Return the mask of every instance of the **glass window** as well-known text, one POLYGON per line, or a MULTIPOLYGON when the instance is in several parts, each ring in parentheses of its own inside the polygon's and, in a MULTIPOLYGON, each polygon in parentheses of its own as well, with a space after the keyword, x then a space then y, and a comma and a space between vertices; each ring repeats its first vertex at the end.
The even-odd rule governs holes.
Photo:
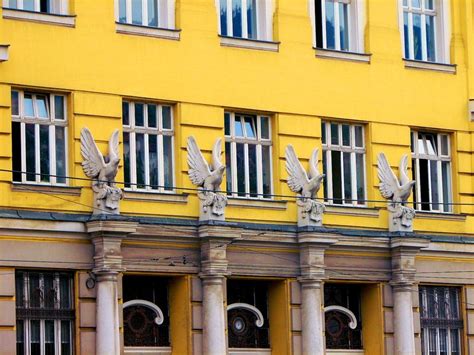
POLYGON ((235 196, 257 198, 271 198, 272 191, 271 146, 270 118, 265 116, 233 113, 225 112, 225 119, 226 145, 226 168, 227 190, 228 195, 235 196))
POLYGON ((62 0, 3 0, 4 7, 6 8, 22 10, 37 12, 53 14, 60 14, 64 15, 68 13, 68 7, 67 9, 68 1, 65 2, 62 0))
POLYGON ((408 59, 435 62, 443 62, 441 45, 442 43, 442 17, 440 12, 441 2, 434 0, 419 0, 415 1, 403 1, 401 5, 403 10, 403 29, 404 51, 404 57, 408 59))
POLYGON ((174 0, 118 0, 117 22, 143 26, 170 29, 174 29, 174 0))
POLYGON ((322 122, 323 142, 323 169, 326 176, 324 180, 324 185, 325 201, 334 204, 365 205, 366 194, 365 183, 365 154, 366 152, 364 142, 363 126, 337 123, 332 122, 322 122))
POLYGON ((173 142, 174 138, 172 111, 172 106, 149 103, 128 102, 124 101, 122 107, 124 139, 124 151, 125 187, 132 190, 138 190, 156 192, 172 191, 174 183, 174 174, 173 170, 174 162, 173 142))
POLYGON ((18 182, 57 184, 66 184, 67 166, 67 123, 66 100, 64 95, 31 93, 18 90, 13 90, 12 95, 12 141, 13 181, 18 182))
POLYGON ((412 132, 411 147, 412 152, 413 180, 416 180, 414 195, 414 205, 416 209, 421 210, 443 212, 452 212, 451 204, 451 162, 449 142, 449 135, 423 132, 412 132))
POLYGON ((453 287, 429 286, 419 286, 421 332, 422 350, 422 354, 430 355, 433 354, 440 354, 461 355, 461 340, 463 324, 460 307, 460 292, 459 288, 453 287))
POLYGON ((74 320, 75 316, 73 294, 73 275, 65 272, 16 271, 16 287, 17 349, 17 354, 54 354, 58 353, 68 355, 73 353, 74 343, 74 320), (61 348, 61 352, 56 350, 61 348))

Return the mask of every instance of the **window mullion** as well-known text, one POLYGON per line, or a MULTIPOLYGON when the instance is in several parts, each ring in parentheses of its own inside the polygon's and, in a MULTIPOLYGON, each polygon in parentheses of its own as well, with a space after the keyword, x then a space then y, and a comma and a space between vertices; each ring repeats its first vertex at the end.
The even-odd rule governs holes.
MULTIPOLYGON (((237 148, 237 143, 232 141, 231 146, 231 163, 232 181, 231 185, 232 193, 233 196, 238 196, 237 192, 238 188, 237 175, 237 152, 236 154, 237 148)), ((234 119, 232 119, 231 122, 234 123, 234 119)))
POLYGON ((61 320, 55 319, 54 322, 54 329, 55 339, 54 343, 56 351, 56 354, 61 355, 61 340, 62 342, 61 335, 61 320))
POLYGON ((233 18, 232 14, 233 10, 232 4, 232 0, 227 0, 227 10, 226 15, 227 19, 226 24, 227 22, 227 35, 231 37, 233 36, 233 18))
POLYGON ((147 26, 148 24, 148 1, 146 0, 142 0, 142 24, 143 26, 147 26))
MULTIPOLYGON (((241 9, 242 37, 244 38, 248 38, 248 30, 247 13, 247 0, 241 0, 241 9)), ((248 0, 248 1, 252 1, 253 0, 248 0)))
POLYGON ((17 0, 17 7, 18 9, 22 9, 23 11, 24 7, 23 0, 17 0))
POLYGON ((339 8, 341 6, 343 6, 336 1, 333 3, 334 9, 334 25, 335 45, 335 49, 337 50, 341 50, 340 30, 339 8))
POLYGON ((34 0, 34 11, 35 11, 39 12, 40 10, 40 0, 34 0))
POLYGON ((245 196, 248 197, 249 197, 250 188, 249 183, 249 164, 248 147, 248 143, 245 143, 244 146, 244 153, 245 181, 245 196))

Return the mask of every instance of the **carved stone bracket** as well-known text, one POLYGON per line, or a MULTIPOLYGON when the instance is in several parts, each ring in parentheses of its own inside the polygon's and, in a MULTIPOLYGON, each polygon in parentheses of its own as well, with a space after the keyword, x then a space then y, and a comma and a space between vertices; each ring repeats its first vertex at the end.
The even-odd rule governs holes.
POLYGON ((200 201, 200 221, 215 220, 225 220, 225 216, 224 214, 227 203, 227 196, 222 193, 204 190, 200 188, 197 194, 200 201))
POLYGON ((400 203, 391 203, 388 205, 389 219, 389 232, 413 232, 413 220, 415 217, 416 213, 414 209, 403 205, 400 203))
POLYGON ((302 198, 298 196, 296 203, 298 207, 298 227, 315 226, 322 226, 322 220, 325 207, 324 203, 319 202, 313 199, 307 198, 302 198))

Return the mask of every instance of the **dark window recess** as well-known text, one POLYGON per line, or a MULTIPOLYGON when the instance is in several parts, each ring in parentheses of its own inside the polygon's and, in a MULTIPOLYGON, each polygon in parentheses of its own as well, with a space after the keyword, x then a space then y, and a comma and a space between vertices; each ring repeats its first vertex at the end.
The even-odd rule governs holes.
POLYGON ((348 316, 338 311, 325 312, 326 349, 362 349, 362 329, 360 303, 360 287, 356 285, 330 284, 325 284, 324 289, 324 303, 325 307, 333 305, 343 306, 353 312, 357 320, 357 326, 354 330, 349 327, 350 320, 348 316))
POLYGON ((12 122, 12 155, 13 165, 12 167, 14 171, 12 174, 13 181, 22 182, 20 170, 22 170, 21 165, 21 158, 22 154, 21 143, 21 123, 17 122, 12 122))
POLYGON ((264 323, 262 327, 257 327, 256 322, 257 318, 255 314, 243 308, 233 309, 228 312, 228 339, 230 348, 269 348, 269 331, 268 308, 268 285, 266 282, 252 281, 227 280, 227 304, 230 305, 234 303, 246 303, 256 307, 263 314, 264 323))
POLYGON ((321 0, 315 0, 315 7, 316 37, 316 47, 319 48, 323 48, 322 24, 322 9, 321 0))
POLYGON ((155 312, 148 308, 140 305, 126 307, 123 311, 124 335, 124 342, 125 346, 134 346, 138 347, 143 346, 170 346, 170 324, 168 300, 168 279, 159 277, 139 276, 123 276, 123 301, 125 302, 138 299, 148 301, 153 303, 159 307, 163 313, 164 319, 162 325, 157 325, 154 321, 156 317, 155 312))

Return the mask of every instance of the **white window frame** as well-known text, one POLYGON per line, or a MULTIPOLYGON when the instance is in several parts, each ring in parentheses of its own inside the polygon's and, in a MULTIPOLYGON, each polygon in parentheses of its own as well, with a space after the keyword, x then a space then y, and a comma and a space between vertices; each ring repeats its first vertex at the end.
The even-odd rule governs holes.
MULTIPOLYGON (((53 12, 43 12, 41 13, 66 15, 69 13, 69 0, 51 0, 52 2, 53 12)), ((16 7, 12 7, 14 2, 11 0, 3 0, 3 7, 10 9, 16 9, 20 10, 29 11, 24 9, 24 0, 16 0, 16 7)), ((34 12, 40 12, 40 0, 34 0, 34 12)))
POLYGON ((21 181, 13 181, 17 183, 45 185, 57 185, 64 186, 68 185, 68 129, 67 98, 64 94, 33 92, 13 89, 12 92, 18 92, 18 115, 12 115, 12 122, 19 122, 21 130, 21 181), (35 181, 27 180, 27 175, 34 172, 27 172, 26 163, 26 124, 35 124, 35 181), (56 143, 56 127, 63 127, 65 140, 65 183, 57 182, 56 143), (40 151, 40 125, 49 125, 49 159, 50 171, 46 174, 41 172, 40 151), (47 102, 49 104, 48 111, 48 118, 39 118, 36 105, 37 96, 45 96, 49 98, 47 102), (54 96, 63 97, 64 109, 64 120, 55 119, 55 111, 54 96), (29 117, 24 114, 24 97, 25 93, 32 96, 34 113, 35 117, 29 117), (49 175, 50 182, 41 181, 41 175, 49 175))
MULTIPOLYGON (((344 51, 358 53, 365 53, 364 42, 364 30, 366 25, 365 4, 365 0, 333 0, 335 7, 335 23, 337 27, 339 23, 339 11, 337 11, 339 4, 348 4, 348 17, 349 27, 348 31, 349 49, 344 51)), ((317 49, 317 37, 318 25, 316 22, 315 10, 316 12, 316 0, 308 0, 308 10, 312 25, 313 47, 317 49)), ((325 18, 325 0, 321 0, 322 25, 321 23, 323 47, 320 49, 327 49, 325 18)), ((339 31, 335 31, 336 35, 335 40, 335 49, 328 49, 331 50, 341 51, 340 46, 339 31)))
POLYGON ((123 125, 123 132, 129 134, 130 174, 130 182, 125 182, 131 185, 124 190, 134 191, 138 191, 154 193, 174 193, 175 177, 175 153, 174 148, 175 144, 174 129, 174 121, 173 106, 149 102, 144 102, 128 100, 122 101, 129 104, 129 125, 123 125), (148 137, 151 135, 156 136, 158 141, 157 149, 158 153, 157 161, 158 165, 158 188, 153 190, 150 184, 149 161, 149 142, 148 137), (144 134, 145 177, 145 188, 138 188, 137 180, 136 153, 136 134, 144 134), (165 179, 164 168, 163 136, 171 136, 172 169, 171 176, 172 181, 171 184, 173 188, 165 189, 164 184, 165 179), (135 104, 140 104, 144 105, 144 126, 135 126, 135 104), (155 105, 157 114, 157 128, 148 127, 148 105, 155 105), (163 129, 162 109, 164 105, 170 108, 171 129, 163 129))
POLYGON ((272 152, 272 135, 271 120, 270 116, 230 112, 227 111, 224 113, 229 115, 230 135, 225 135, 225 142, 230 143, 231 149, 231 157, 230 168, 232 172, 232 182, 231 180, 232 191, 227 194, 237 198, 266 199, 272 199, 274 191, 272 152), (249 144, 256 146, 257 184, 257 196, 255 197, 250 195, 249 162, 248 148, 249 144), (245 168, 245 196, 239 195, 238 190, 237 157, 237 144, 244 144, 245 168), (266 198, 263 194, 263 171, 262 146, 268 146, 270 158, 270 196, 266 198), (257 138, 247 138, 245 125, 243 119, 245 117, 252 117, 256 119, 257 127, 256 126, 257 138), (262 118, 268 119, 269 139, 261 138, 261 122, 262 118), (235 136, 235 124, 236 116, 242 120, 242 128, 244 137, 239 137, 235 136))
POLYGON ((117 23, 128 24, 136 26, 141 26, 153 28, 171 29, 175 29, 175 0, 155 0, 157 4, 158 12, 158 23, 156 27, 148 25, 148 0, 142 0, 142 25, 132 23, 132 0, 126 0, 126 21, 121 23, 120 18, 120 13, 119 0, 115 0, 115 17, 117 23))
POLYGON ((422 57, 421 61, 428 61, 427 50, 426 23, 426 15, 434 16, 435 26, 434 37, 435 35, 435 61, 429 61, 435 63, 450 64, 450 39, 451 35, 450 18, 450 11, 449 0, 434 0, 434 10, 426 9, 425 2, 428 0, 420 0, 420 8, 412 7, 412 0, 399 0, 399 24, 401 37, 402 53, 403 58, 411 60, 415 60, 413 38, 413 14, 421 14, 422 57), (408 13, 408 26, 409 54, 407 58, 405 55, 404 21, 404 13, 408 13))
MULTIPOLYGON (((452 169, 451 148, 450 141, 450 135, 445 133, 424 132, 412 131, 412 158, 414 161, 414 169, 416 173, 414 180, 416 181, 415 188, 416 198, 415 209, 422 211, 428 211, 422 209, 422 205, 427 203, 421 201, 421 184, 426 182, 420 180, 420 160, 422 159, 437 163, 437 175, 442 178, 438 182, 438 200, 439 209, 433 209, 432 199, 431 178, 431 169, 428 167, 428 178, 429 202, 429 211, 444 213, 452 213, 452 206, 448 204, 448 211, 444 211, 443 205, 444 203, 442 172, 442 162, 448 163, 448 170, 449 174, 447 184, 449 190, 447 192, 450 200, 446 203, 451 203, 453 198, 452 189, 452 178, 453 174, 452 169), (430 134, 436 136, 438 149, 437 155, 429 154, 420 154, 418 147, 419 142, 418 137, 419 133, 424 134, 430 134), (448 155, 442 155, 441 150, 442 138, 443 136, 447 137, 447 145, 448 155)), ((427 148, 426 141, 426 137, 423 136, 423 140, 425 147, 425 153, 427 148)))
MULTIPOLYGON (((45 320, 53 320, 54 324, 55 350, 55 354, 61 355, 62 334, 61 333, 61 321, 66 321, 70 322, 70 340, 71 354, 73 354, 75 346, 74 337, 74 325, 75 321, 72 319, 49 319, 46 318, 42 319, 37 319, 40 323, 40 354, 45 355, 45 349, 46 340, 45 331, 45 320)), ((31 319, 16 320, 18 321, 23 321, 23 326, 24 336, 23 341, 25 353, 30 355, 31 351, 31 336, 30 332, 31 328, 31 319)), ((29 289, 30 285, 29 280, 29 275, 30 271, 24 271, 25 273, 23 280, 23 295, 26 308, 29 308, 29 289)), ((60 273, 55 272, 55 277, 53 283, 58 295, 54 303, 54 309, 60 309, 61 291, 59 285, 59 281, 60 273)), ((72 277, 69 283, 69 294, 70 298, 69 301, 71 305, 71 310, 74 310, 74 278, 72 277)), ((44 290, 44 273, 33 271, 35 273, 39 273, 39 285, 42 290, 44 290)), ((44 308, 44 299, 40 298, 40 307, 44 308)))
POLYGON ((366 151, 365 132, 365 125, 342 122, 327 121, 323 120, 322 122, 324 125, 326 141, 322 143, 323 151, 325 155, 327 168, 325 167, 326 176, 323 183, 326 184, 327 197, 325 195, 325 203, 333 205, 340 205, 366 207, 367 191, 366 151), (331 151, 337 151, 343 153, 350 153, 351 161, 351 202, 346 202, 344 187, 344 161, 342 153, 341 155, 340 166, 341 176, 341 196, 342 204, 334 203, 333 194, 332 160, 331 151), (357 190, 357 174, 355 173, 357 169, 356 154, 361 154, 363 159, 363 185, 364 193, 361 199, 364 203, 358 203, 357 190), (342 143, 342 126, 347 124, 350 128, 350 146, 344 146, 342 143), (338 128, 338 139, 341 144, 333 145, 331 141, 331 124, 336 124, 338 128), (362 127, 362 143, 363 147, 357 147, 355 144, 355 127, 362 127))
MULTIPOLYGON (((240 38, 252 40, 271 41, 273 40, 273 23, 274 7, 273 0, 257 0, 256 14, 257 28, 257 38, 248 38, 247 15, 247 11, 241 11, 242 17, 241 21, 242 25, 242 37, 234 37, 233 33, 232 18, 232 11, 226 10, 226 37, 240 38)), ((221 2, 226 2, 226 9, 232 9, 232 0, 215 0, 215 4, 217 12, 218 33, 222 36, 220 16, 221 2)), ((242 9, 247 9, 247 2, 253 0, 240 0, 242 3, 242 9)))

